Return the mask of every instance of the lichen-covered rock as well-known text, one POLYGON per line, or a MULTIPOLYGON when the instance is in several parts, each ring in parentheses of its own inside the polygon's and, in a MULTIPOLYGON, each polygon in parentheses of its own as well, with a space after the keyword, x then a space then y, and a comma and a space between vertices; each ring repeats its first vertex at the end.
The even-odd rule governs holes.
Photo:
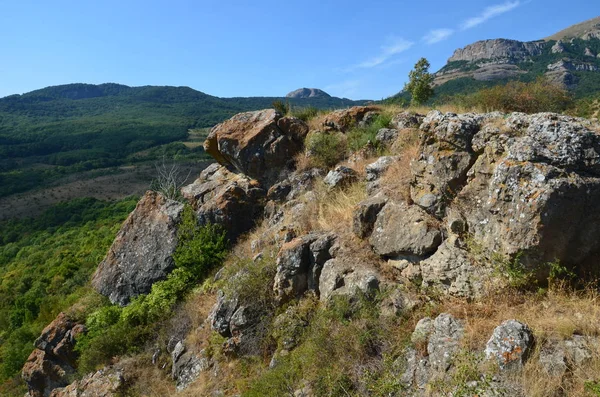
POLYGON ((373 106, 356 106, 351 108, 332 112, 327 115, 323 122, 323 127, 334 130, 345 132, 356 125, 370 112, 377 112, 379 109, 373 106))
POLYGON ((388 146, 393 144, 396 139, 398 138, 399 132, 397 129, 391 128, 382 128, 378 130, 378 131, 375 138, 376 142, 380 143, 380 144, 388 146))
POLYGON ((179 341, 172 353, 172 363, 173 361, 171 376, 176 382, 177 391, 182 391, 197 379, 201 372, 208 370, 211 366, 210 360, 205 356, 204 351, 197 355, 187 351, 185 344, 181 341, 179 341))
MULTIPOLYGON (((600 199, 600 137, 587 128, 589 122, 579 119, 547 113, 526 116, 513 115, 507 119, 507 126, 520 124, 521 132, 510 137, 505 134, 487 134, 477 145, 482 148, 481 153, 470 171, 466 185, 459 193, 452 207, 464 220, 468 231, 485 249, 512 256, 520 252, 522 264, 539 270, 541 264, 557 260, 563 265, 576 266, 585 271, 597 271, 594 258, 600 246, 600 213, 595 210, 600 199)), ((548 274, 542 271, 539 276, 543 278, 548 274)))
POLYGON ((334 258, 326 261, 320 275, 319 285, 320 297, 321 301, 328 301, 332 296, 337 295, 355 296, 357 292, 363 293, 368 295, 374 293, 379 289, 380 281, 380 277, 374 270, 362 266, 347 258, 334 258))
POLYGON ((461 320, 457 319, 450 314, 446 313, 442 313, 433 321, 433 329, 429 337, 427 348, 430 368, 435 372, 444 372, 448 370, 452 364, 453 356, 460 350, 460 342, 464 334, 464 326, 461 320))
POLYGON ((437 225, 437 220, 418 207, 396 202, 388 202, 379 213, 371 235, 369 241, 375 252, 384 257, 403 257, 416 260, 434 252, 442 241, 442 235, 437 225))
POLYGON ((164 279, 174 269, 174 262, 172 256, 177 246, 177 228, 184 205, 178 202, 166 198, 160 193, 149 191, 141 198, 134 210, 123 224, 105 258, 99 265, 92 279, 92 284, 99 293, 106 296, 114 303, 125 305, 135 296, 148 293, 153 283, 164 279))
POLYGON ((358 173, 351 168, 339 165, 335 169, 330 171, 324 178, 323 182, 331 188, 337 188, 347 186, 353 183, 358 180, 358 173))
POLYGON ((462 321, 447 313, 442 313, 434 320, 428 317, 419 321, 411 337, 414 347, 407 348, 399 366, 405 370, 400 376, 402 383, 408 388, 407 393, 411 390, 416 390, 415 394, 410 393, 406 395, 424 395, 427 384, 434 380, 445 379, 447 372, 451 369, 453 361, 460 348, 460 344, 464 334, 464 326, 462 321))
POLYGON ((55 389, 69 385, 69 378, 75 371, 77 356, 74 350, 77 337, 86 331, 85 326, 74 323, 65 313, 60 313, 55 320, 46 327, 35 342, 36 349, 30 355, 22 370, 22 377, 28 387, 30 397, 47 397, 55 389))
POLYGON ((528 326, 516 320, 507 320, 494 329, 493 333, 486 346, 485 353, 487 358, 495 360, 502 370, 518 370, 522 368, 530 354, 533 347, 534 340, 533 335, 528 326))
POLYGON ((369 237, 372 231, 378 215, 382 208, 384 207, 388 200, 383 194, 378 194, 358 203, 354 209, 353 216, 353 232, 360 238, 364 238, 369 237))
POLYGON ((393 117, 390 123, 391 126, 399 130, 411 128, 418 128, 421 124, 423 122, 424 116, 416 113, 406 112, 406 111, 400 113, 393 117))
POLYGON ((63 388, 55 389, 50 395, 50 397, 116 397, 122 395, 126 386, 126 382, 121 369, 113 367, 108 367, 85 376, 80 380, 78 380, 63 388))
POLYGON ((243 234, 249 231, 255 224, 256 220, 262 213, 264 206, 265 191, 258 182, 241 175, 232 173, 224 167, 214 164, 204 170, 196 181, 182 189, 183 196, 190 202, 196 213, 200 224, 217 224, 223 227, 229 240, 234 242, 243 234))
POLYGON ((482 296, 485 291, 485 283, 492 270, 481 266, 475 265, 466 250, 461 248, 456 237, 452 236, 443 242, 435 253, 430 257, 420 262, 420 267, 423 287, 436 287, 445 293, 453 296, 473 298, 482 296))
POLYGON ((276 259, 277 267, 277 271, 274 283, 274 289, 276 300, 281 304, 285 303, 291 299, 300 298, 306 291, 310 290, 315 291, 318 295, 320 288, 319 281, 324 263, 333 257, 333 253, 332 249, 336 240, 336 236, 330 233, 324 234, 313 233, 295 239, 290 242, 283 245, 276 259))
POLYGON ((479 130, 482 117, 471 114, 459 115, 448 113, 444 114, 438 111, 432 111, 425 118, 421 126, 421 144, 418 158, 411 163, 411 170, 416 182, 411 187, 411 198, 418 205, 439 217, 444 216, 444 207, 455 196, 466 181, 467 173, 476 158, 471 146, 471 141, 473 137, 479 130))
POLYGON ((276 181, 280 173, 303 147, 303 142, 309 127, 301 120, 291 117, 283 117, 273 109, 256 111, 237 114, 230 119, 214 127, 211 131, 204 144, 205 151, 211 155, 221 164, 236 170, 267 185, 276 181))

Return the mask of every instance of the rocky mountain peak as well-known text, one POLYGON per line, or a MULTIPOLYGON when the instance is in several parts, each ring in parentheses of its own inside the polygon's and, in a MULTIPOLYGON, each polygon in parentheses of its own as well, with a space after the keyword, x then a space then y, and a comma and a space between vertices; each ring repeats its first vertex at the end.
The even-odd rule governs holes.
POLYGON ((448 62, 463 61, 471 62, 486 59, 526 60, 528 57, 540 55, 545 44, 543 41, 527 42, 522 42, 514 40, 502 39, 487 40, 479 41, 462 48, 455 51, 453 55, 449 58, 448 62))
POLYGON ((314 88, 301 88, 291 92, 286 95, 286 98, 304 99, 309 98, 330 98, 331 96, 322 90, 314 88))

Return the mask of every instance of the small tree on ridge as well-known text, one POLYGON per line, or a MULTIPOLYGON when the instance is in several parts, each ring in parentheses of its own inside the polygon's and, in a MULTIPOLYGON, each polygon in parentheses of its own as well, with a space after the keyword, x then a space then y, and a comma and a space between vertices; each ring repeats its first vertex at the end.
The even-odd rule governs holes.
POLYGON ((420 58, 413 68, 409 73, 409 81, 405 86, 405 90, 411 93, 411 101, 413 105, 418 105, 422 104, 432 97, 434 93, 432 86, 433 77, 429 72, 430 63, 428 62, 426 58, 420 58))

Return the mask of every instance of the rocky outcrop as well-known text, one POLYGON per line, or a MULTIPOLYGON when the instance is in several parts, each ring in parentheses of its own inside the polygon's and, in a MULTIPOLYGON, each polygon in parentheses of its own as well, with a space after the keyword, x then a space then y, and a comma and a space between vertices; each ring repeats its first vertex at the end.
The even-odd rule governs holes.
MULTIPOLYGON (((521 261, 544 277, 548 270, 539 267, 545 263, 559 260, 563 265, 585 267, 587 260, 591 261, 600 247, 597 242, 600 238, 599 217, 594 209, 600 197, 600 137, 586 127, 586 121, 553 114, 544 113, 530 116, 516 115, 506 118, 506 129, 515 123, 522 126, 522 130, 500 134, 498 129, 483 128, 473 139, 474 149, 479 154, 475 163, 468 171, 468 180, 457 188, 459 192, 451 207, 465 222, 466 228, 485 249, 508 255, 521 254, 521 261)), ((595 271, 589 266, 586 271, 595 271)))
POLYGON ((164 279, 174 267, 174 262, 172 257, 177 245, 177 226, 184 207, 182 203, 167 199, 160 193, 148 191, 138 203, 135 209, 123 224, 105 258, 99 265, 92 279, 92 284, 98 292, 106 296, 114 303, 125 305, 135 296, 150 292, 151 287, 154 282, 164 279))
POLYGON ((324 264, 334 256, 335 251, 334 246, 336 239, 335 234, 318 234, 314 233, 301 237, 297 238, 283 245, 276 259, 277 267, 277 272, 275 277, 274 288, 276 300, 281 304, 295 298, 300 298, 306 291, 311 290, 318 294, 320 291, 320 280, 321 274, 324 264))
POLYGON ((308 131, 308 126, 302 121, 293 117, 283 117, 273 109, 264 110, 237 114, 230 119, 214 127, 204 143, 204 149, 222 165, 255 179, 266 185, 274 183, 285 168, 290 165, 293 158, 302 148, 304 139, 308 131))
POLYGON ((411 163, 411 170, 415 180, 411 188, 411 197, 414 202, 429 212, 439 217, 443 216, 443 206, 457 194, 466 181, 467 173, 474 162, 476 157, 471 145, 472 138, 479 130, 482 117, 472 114, 458 115, 450 113, 444 114, 438 111, 432 111, 425 118, 421 127, 421 147, 418 158, 411 163))
POLYGON ((471 62, 473 61, 495 59, 503 59, 512 60, 516 62, 521 62, 526 60, 533 56, 541 55, 545 44, 543 41, 529 42, 522 42, 514 40, 500 39, 487 40, 479 41, 456 50, 453 55, 449 58, 448 62, 465 61, 471 62))
POLYGON ((332 112, 327 115, 323 122, 323 126, 325 129, 334 130, 345 132, 355 126, 360 122, 371 112, 377 112, 379 108, 372 106, 356 106, 351 108, 332 112))
POLYGON ((331 96, 322 90, 314 88, 301 88, 291 92, 286 95, 286 98, 304 99, 311 98, 331 98, 331 96))
POLYGON ((200 224, 217 224, 223 227, 229 240, 233 242, 241 235, 251 229, 255 224, 257 218, 262 214, 266 192, 258 182, 243 175, 236 174, 229 171, 224 167, 217 164, 213 164, 202 172, 197 180, 182 189, 183 196, 190 202, 196 213, 200 224))
POLYGON ((116 397, 122 395, 126 385, 122 369, 115 367, 109 367, 87 375, 64 388, 55 389, 50 395, 50 397, 116 397))
POLYGON ((26 383, 29 390, 28 397, 47 397, 54 389, 68 385, 70 376, 74 374, 77 355, 74 350, 77 337, 87 331, 84 325, 74 323, 65 313, 60 313, 55 320, 45 328, 40 336, 35 342, 36 349, 30 355, 22 370, 22 377, 26 383))

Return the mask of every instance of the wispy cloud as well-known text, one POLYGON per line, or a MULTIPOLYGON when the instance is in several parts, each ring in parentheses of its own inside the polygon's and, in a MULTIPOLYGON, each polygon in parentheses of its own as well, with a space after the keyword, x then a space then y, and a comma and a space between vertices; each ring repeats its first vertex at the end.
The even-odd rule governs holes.
POLYGON ((472 28, 481 24, 492 18, 510 11, 517 7, 522 3, 518 0, 514 1, 508 1, 504 3, 491 6, 486 8, 480 15, 470 18, 463 22, 461 26, 461 30, 466 30, 472 28))
POLYGON ((422 40, 426 42, 428 44, 434 44, 447 39, 448 38, 454 33, 454 29, 433 29, 435 30, 431 30, 428 34, 424 36, 422 40))
POLYGON ((397 37, 393 37, 388 40, 388 44, 382 46, 380 54, 374 57, 364 61, 350 68, 350 69, 363 68, 371 68, 382 65, 387 61, 394 56, 407 50, 413 46, 414 42, 401 38, 397 37))

